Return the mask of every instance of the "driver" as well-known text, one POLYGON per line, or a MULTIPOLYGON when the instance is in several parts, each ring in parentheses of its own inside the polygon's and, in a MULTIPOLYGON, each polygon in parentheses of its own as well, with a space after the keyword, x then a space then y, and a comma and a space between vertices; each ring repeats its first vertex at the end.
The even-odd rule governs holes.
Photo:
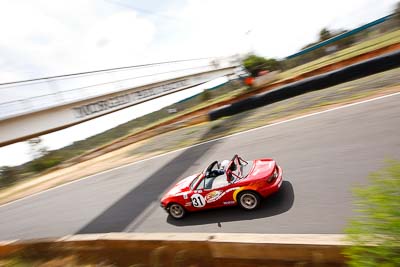
POLYGON ((219 166, 219 169, 214 170, 210 171, 209 178, 211 179, 207 179, 206 182, 205 188, 210 189, 212 188, 212 185, 216 177, 217 177, 224 174, 225 173, 228 166, 230 162, 229 160, 223 160, 219 166))
POLYGON ((230 161, 228 160, 223 160, 220 165, 219 169, 211 171, 210 176, 215 177, 220 176, 218 175, 223 175, 225 173, 226 169, 228 166, 230 161))

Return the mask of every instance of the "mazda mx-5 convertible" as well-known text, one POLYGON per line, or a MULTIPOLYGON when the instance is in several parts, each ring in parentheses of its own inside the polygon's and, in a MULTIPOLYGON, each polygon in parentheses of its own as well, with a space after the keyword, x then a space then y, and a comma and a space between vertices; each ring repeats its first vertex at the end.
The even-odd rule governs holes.
POLYGON ((236 155, 230 160, 225 160, 220 163, 218 161, 214 161, 200 173, 185 178, 173 186, 161 199, 161 205, 174 219, 180 219, 184 217, 187 212, 191 212, 213 208, 238 205, 245 210, 253 210, 259 207, 261 199, 266 197, 279 190, 282 184, 282 170, 273 159, 266 158, 247 161, 236 155))

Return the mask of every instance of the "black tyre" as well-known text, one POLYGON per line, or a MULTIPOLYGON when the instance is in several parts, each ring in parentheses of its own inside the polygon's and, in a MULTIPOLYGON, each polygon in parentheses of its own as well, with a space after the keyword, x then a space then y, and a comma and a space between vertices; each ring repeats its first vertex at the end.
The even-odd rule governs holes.
POLYGON ((185 216, 186 212, 184 208, 179 204, 175 203, 174 203, 170 205, 168 211, 171 217, 173 217, 175 219, 181 219, 185 216))
POLYGON ((258 208, 260 204, 261 200, 260 196, 257 193, 249 191, 241 192, 238 198, 238 203, 240 207, 246 210, 254 210, 258 208))

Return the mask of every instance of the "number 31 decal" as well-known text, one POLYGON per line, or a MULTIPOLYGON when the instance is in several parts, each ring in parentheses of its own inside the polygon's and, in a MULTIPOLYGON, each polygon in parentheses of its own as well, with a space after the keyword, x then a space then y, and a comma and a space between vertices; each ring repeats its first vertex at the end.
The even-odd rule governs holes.
POLYGON ((194 194, 191 196, 191 200, 194 207, 199 208, 204 207, 206 203, 206 202, 203 196, 199 194, 194 194))

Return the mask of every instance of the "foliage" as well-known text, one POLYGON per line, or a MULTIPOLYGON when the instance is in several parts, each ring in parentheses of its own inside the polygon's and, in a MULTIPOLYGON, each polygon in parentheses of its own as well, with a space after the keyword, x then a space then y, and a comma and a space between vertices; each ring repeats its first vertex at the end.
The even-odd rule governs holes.
POLYGON ((319 33, 319 42, 320 42, 330 39, 330 38, 334 36, 333 35, 327 28, 323 28, 319 33))
POLYGON ((345 255, 349 257, 349 266, 384 266, 389 267, 400 266, 400 162, 396 161, 389 161, 385 168, 369 176, 369 185, 355 190, 355 194, 357 197, 356 204, 358 215, 350 223, 346 231, 348 240, 353 244, 344 250, 345 255))
POLYGON ((18 178, 18 173, 15 167, 3 166, 4 167, 0 167, 0 187, 7 186, 13 184, 18 178))
POLYGON ((43 171, 47 169, 55 166, 62 162, 63 161, 59 158, 47 157, 41 157, 30 162, 30 169, 34 172, 39 172, 43 171))
MULTIPOLYGON (((282 68, 285 70, 299 66, 331 54, 332 52, 336 52, 350 47, 357 43, 368 43, 370 38, 372 37, 381 35, 387 32, 390 32, 400 25, 400 3, 399 1, 394 12, 394 19, 391 19, 383 23, 376 25, 373 27, 362 31, 355 34, 350 35, 345 38, 336 41, 326 46, 321 47, 290 59, 283 60, 281 63, 282 68)), ((319 31, 318 39, 302 47, 301 50, 308 48, 328 39, 344 33, 349 30, 343 29, 329 29, 325 27, 319 31)))
POLYGON ((400 22, 400 1, 398 2, 397 2, 394 12, 394 16, 397 21, 400 22))
POLYGON ((31 266, 39 267, 90 267, 94 266, 109 267, 116 266, 114 265, 110 265, 104 262, 99 264, 93 259, 88 259, 89 262, 86 262, 83 260, 80 261, 77 256, 60 256, 56 255, 53 257, 40 257, 40 255, 34 255, 36 254, 30 255, 28 252, 27 255, 13 255, 6 257, 0 258, 0 267, 33 267, 31 266))
POLYGON ((209 90, 205 89, 201 94, 201 97, 203 101, 207 101, 211 99, 212 98, 211 94, 209 90))
POLYGON ((271 71, 280 69, 280 62, 275 59, 266 59, 266 58, 255 55, 254 56, 253 54, 248 56, 243 60, 243 64, 246 69, 250 72, 253 77, 257 76, 260 71, 266 70, 271 71))
MULTIPOLYGON (((338 47, 340 50, 349 47, 355 43, 357 38, 356 37, 357 35, 362 37, 362 39, 367 38, 368 34, 368 33, 367 29, 366 31, 360 33, 356 35, 351 35, 337 41, 335 43, 338 47)), ((348 30, 340 30, 342 31, 338 31, 336 35, 342 34, 348 32, 348 30)))
POLYGON ((41 138, 39 137, 35 138, 33 138, 27 141, 30 147, 31 153, 33 159, 36 159, 45 155, 48 153, 48 148, 44 146, 41 138))

